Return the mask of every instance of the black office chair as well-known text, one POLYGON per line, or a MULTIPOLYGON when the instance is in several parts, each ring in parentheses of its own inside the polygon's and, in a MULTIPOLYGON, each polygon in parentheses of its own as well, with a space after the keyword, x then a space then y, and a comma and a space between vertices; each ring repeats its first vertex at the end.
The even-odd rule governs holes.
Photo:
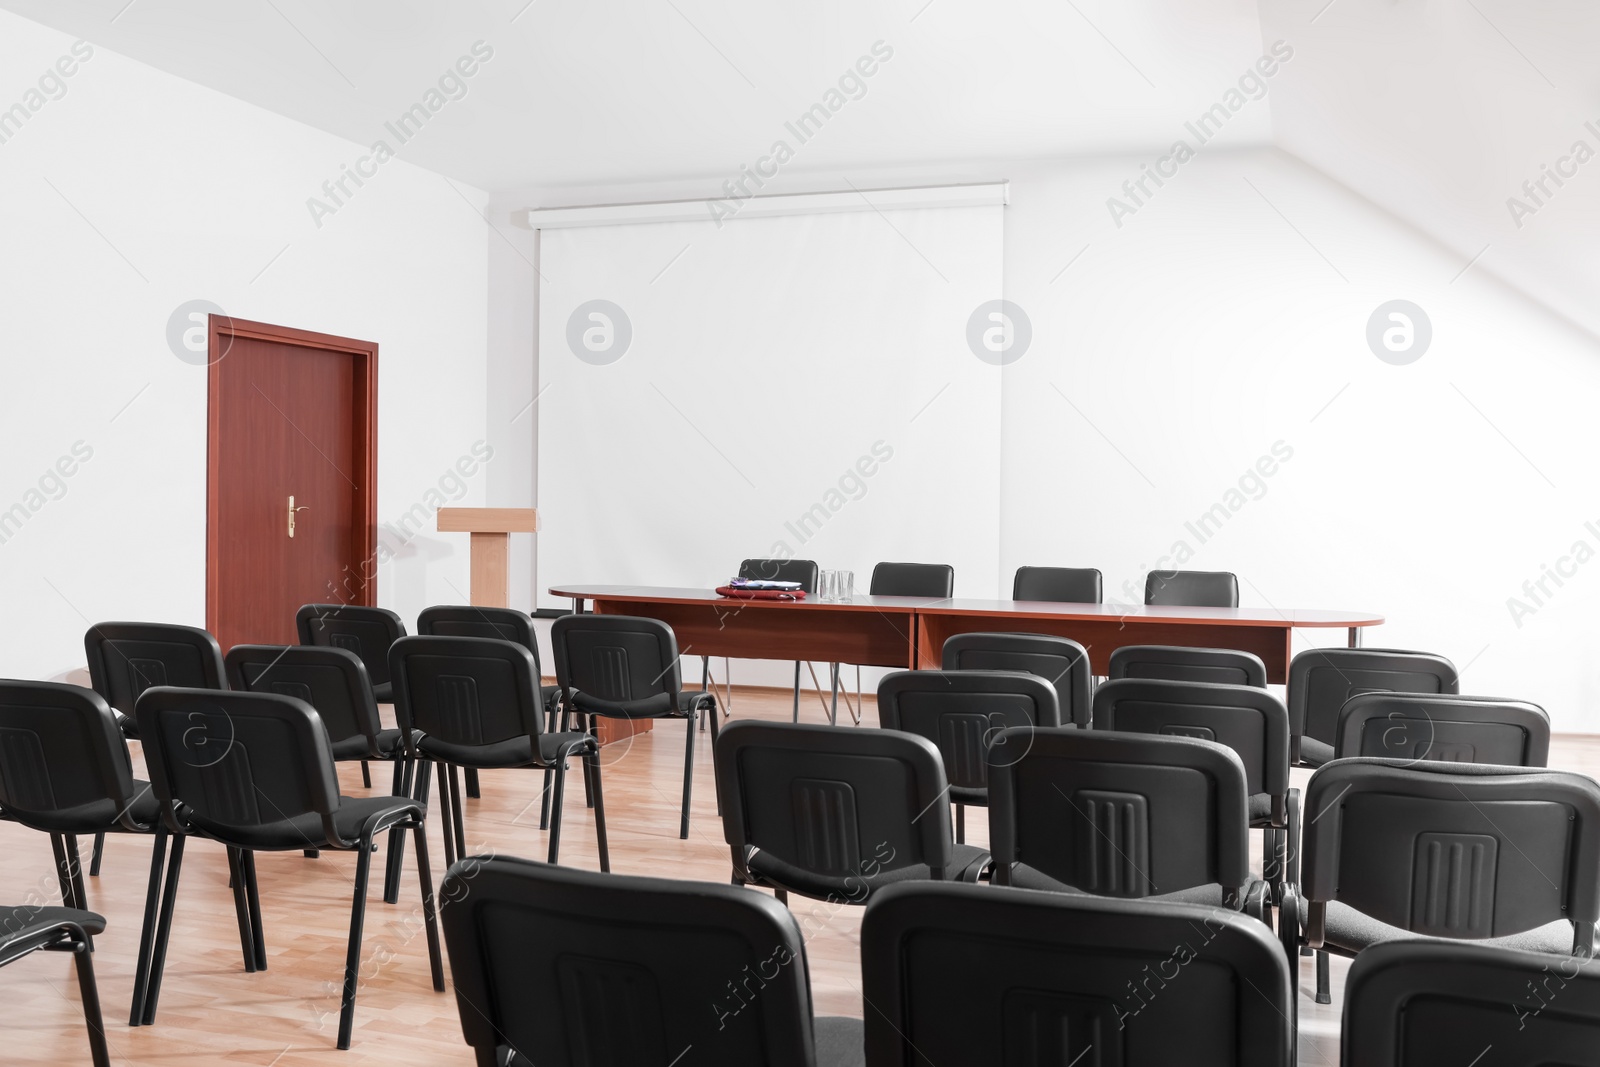
MULTIPOLYGON (((138 739, 137 721, 133 718, 137 699, 147 689, 154 686, 174 686, 215 690, 227 688, 221 649, 214 637, 203 629, 172 624, 128 622, 108 622, 92 625, 85 634, 85 650, 92 688, 116 711, 118 724, 125 738, 138 739)), ((103 853, 103 834, 96 834, 89 874, 98 877, 103 853)))
POLYGON ((441 889, 447 900, 443 921, 464 1035, 480 1067, 556 1062, 593 1065, 758 1064, 774 1067, 855 1067, 864 1063, 860 1020, 813 1017, 804 941, 794 917, 766 896, 718 884, 584 872, 520 859, 488 856, 466 858, 451 868, 441 889))
POLYGON ((1543 709, 1531 703, 1474 696, 1376 692, 1359 694, 1348 699, 1340 710, 1336 732, 1335 759, 1359 756, 1537 767, 1547 767, 1550 741, 1550 721, 1543 709))
MULTIPOLYGON (((546 728, 551 731, 558 730, 559 686, 542 684, 543 672, 532 616, 511 607, 456 606, 435 606, 424 609, 417 618, 418 636, 462 636, 509 640, 526 646, 533 655, 541 696, 546 712, 546 728)), ((481 797, 477 768, 465 768, 464 773, 466 795, 470 798, 481 797)), ((547 802, 541 812, 540 830, 547 829, 549 812, 547 802)), ((550 772, 545 771, 545 798, 549 798, 550 772)), ((550 617, 557 617, 568 612, 557 609, 550 617)))
POLYGON ((1293 882, 1289 867, 1291 843, 1298 839, 1299 791, 1289 789, 1289 735, 1287 711, 1280 700, 1264 688, 1186 681, 1128 678, 1107 681, 1097 690, 1094 700, 1094 729, 1198 738, 1227 745, 1240 757, 1246 771, 1250 827, 1263 829, 1263 875, 1271 886, 1275 902, 1282 898, 1285 881, 1293 882))
MULTIPOLYGON (((553 865, 558 859, 567 760, 579 756, 584 779, 593 800, 601 870, 610 870, 597 740, 584 731, 548 732, 533 654, 520 643, 490 638, 413 636, 398 639, 390 649, 396 713, 404 745, 411 758, 440 764, 440 794, 448 863, 466 854, 463 808, 455 768, 529 768, 554 771, 549 861, 553 865)), ((421 778, 417 797, 424 804, 428 799, 428 780, 421 778)))
POLYGON ((916 883, 889 887, 869 903, 860 929, 866 1053, 872 1067, 928 1067, 932 1064, 1116 1065, 1122 1067, 1284 1067, 1294 1063, 1294 995, 1289 964, 1271 934, 1261 924, 1220 909, 952 884, 916 883))
POLYGON ((1518 1067, 1545 1065, 1592 1065, 1600 1063, 1600 963, 1469 944, 1400 942, 1376 945, 1362 953, 1351 966, 1345 985, 1341 1056, 1343 1067, 1435 1067, 1442 1064, 1518 1067))
POLYGON ((718 735, 720 715, 713 693, 682 690, 678 645, 670 626, 658 620, 631 616, 584 614, 557 619, 551 629, 557 672, 564 706, 588 718, 603 716, 628 719, 683 718, 687 726, 680 828, 680 839, 688 838, 693 772, 696 719, 703 714, 710 716, 713 746, 718 735))
MULTIPOLYGON (((402 797, 411 795, 413 770, 398 729, 384 729, 363 662, 351 651, 329 646, 236 645, 224 658, 229 687, 233 691, 274 693, 303 700, 316 710, 328 732, 335 762, 361 762, 364 784, 370 788, 369 759, 393 763, 391 795, 402 797)), ((391 830, 383 898, 388 903, 397 903, 403 831, 391 830)))
POLYGON ((1170 571, 1151 571, 1146 575, 1145 605, 1235 608, 1239 605, 1238 582, 1233 572, 1218 572, 1174 570, 1170 571))
POLYGON ((1350 697, 1369 692, 1410 692, 1432 694, 1456 694, 1460 688, 1455 666, 1442 656, 1407 650, 1334 648, 1306 649, 1291 660, 1287 686, 1287 702, 1291 725, 1291 761, 1300 765, 1318 767, 1333 759, 1339 712, 1350 697))
MULTIPOLYGON (((1600 784, 1585 776, 1561 771, 1426 761, 1353 758, 1334 761, 1314 773, 1305 793, 1308 817, 1302 833, 1302 891, 1305 904, 1304 936, 1307 946, 1353 957, 1379 942, 1437 938, 1477 940, 1505 948, 1586 957, 1593 954, 1596 920, 1600 918, 1600 784)), ((1318 1003, 1327 1003, 1327 967, 1318 957, 1318 1003)))
POLYGON ((880 562, 874 567, 869 588, 869 596, 893 596, 950 599, 953 595, 954 568, 948 565, 934 564, 880 562))
POLYGON ((108 622, 92 625, 85 634, 85 649, 92 687, 118 714, 118 722, 125 736, 137 739, 137 725, 133 717, 137 699, 146 689, 156 686, 214 689, 226 689, 222 651, 215 638, 203 629, 171 624, 127 622, 108 622))
POLYGON ((91 937, 105 931, 105 920, 100 915, 79 909, 23 905, 0 907, 0 966, 5 966, 37 951, 65 951, 73 953, 93 1067, 111 1067, 93 965, 91 937))
POLYGON ((1247 772, 1238 755, 1223 744, 1193 738, 1079 730, 1011 728, 996 735, 989 752, 990 837, 995 884, 1106 896, 1219 906, 1271 923, 1267 885, 1249 876, 1247 772))
POLYGON ((1108 679, 1157 679, 1251 686, 1264 689, 1268 686, 1265 665, 1260 658, 1251 653, 1233 650, 1154 645, 1131 645, 1115 649, 1109 657, 1108 679))
POLYGON ((1103 598, 1103 577, 1099 569, 1033 566, 1021 566, 1015 571, 1012 600, 1101 604, 1103 598))
POLYGON ((882 886, 909 879, 976 881, 988 860, 988 852, 952 840, 946 779, 939 750, 926 738, 898 731, 735 720, 723 732, 713 751, 725 838, 732 852, 733 883, 773 888, 781 901, 791 892, 836 903, 863 903, 882 886))
POLYGON ((391 703, 393 699, 388 654, 393 642, 407 634, 403 622, 395 612, 381 608, 346 604, 305 604, 297 611, 296 620, 299 641, 302 646, 329 646, 344 649, 357 655, 364 663, 377 703, 391 703))
POLYGON ((949 787, 950 802, 955 808, 955 842, 965 844, 965 805, 988 805, 987 766, 989 742, 1004 728, 1013 726, 1060 727, 1062 715, 1056 689, 1043 677, 1024 671, 979 670, 897 671, 882 679, 877 692, 880 727, 915 734, 933 742, 940 751, 949 787))
MULTIPOLYGON (((147 1026, 155 1020, 185 842, 189 836, 208 838, 226 846, 233 881, 237 922, 247 970, 264 970, 267 963, 259 906, 247 899, 244 888, 254 881, 254 851, 297 851, 309 848, 354 851, 357 857, 350 932, 344 976, 338 1047, 348 1049, 353 1026, 370 860, 376 837, 396 825, 413 831, 434 990, 443 992, 444 986, 425 830, 426 806, 404 797, 341 797, 328 732, 314 709, 303 700, 272 694, 153 688, 141 695, 136 710, 153 789, 173 840, 148 984, 142 1005, 136 998, 133 1013, 147 1026)), ((150 887, 152 899, 161 873, 153 868, 150 887)))
POLYGON ((1057 691, 1062 723, 1087 728, 1091 720, 1093 677, 1088 652, 1081 644, 1070 639, 1038 634, 1006 633, 967 633, 950 636, 944 643, 941 652, 942 670, 981 670, 1026 671, 1046 679, 1057 691))
MULTIPOLYGON (((86 911, 86 895, 76 836, 112 832, 154 834, 154 862, 159 865, 166 849, 167 833, 149 783, 133 778, 126 740, 119 729, 114 713, 99 694, 81 687, 56 683, 0 680, 0 816, 50 836, 64 906, 86 911)), ((149 962, 151 914, 146 915, 146 937, 141 941, 136 983, 142 983, 149 962)))
MULTIPOLYGON (((741 561, 738 574, 740 578, 798 582, 808 595, 815 596, 819 582, 819 569, 816 561, 767 558, 752 558, 741 561)), ((800 709, 801 673, 802 661, 794 661, 795 672, 793 696, 793 721, 798 722, 800 709)), ((702 689, 710 690, 709 657, 702 657, 703 667, 702 689)), ((820 694, 820 685, 812 669, 813 682, 820 694)), ((728 682, 728 690, 731 700, 731 675, 728 682)))

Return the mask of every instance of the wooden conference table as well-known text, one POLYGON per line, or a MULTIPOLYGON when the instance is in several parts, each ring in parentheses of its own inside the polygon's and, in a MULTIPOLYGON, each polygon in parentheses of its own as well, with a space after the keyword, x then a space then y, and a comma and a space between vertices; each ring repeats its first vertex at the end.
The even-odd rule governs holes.
POLYGON ((1112 651, 1127 645, 1158 644, 1237 649, 1252 652, 1264 660, 1269 682, 1284 683, 1291 655, 1291 634, 1295 628, 1346 629, 1351 648, 1359 644, 1360 629, 1383 623, 1383 616, 1349 611, 1171 607, 968 599, 859 596, 848 602, 741 600, 723 598, 710 589, 575 584, 551 587, 551 595, 572 599, 579 610, 592 601, 595 613, 638 615, 662 620, 672 627, 683 655, 846 663, 901 668, 939 668, 943 642, 952 635, 971 632, 1033 632, 1070 638, 1086 646, 1094 673, 1105 676, 1112 651))

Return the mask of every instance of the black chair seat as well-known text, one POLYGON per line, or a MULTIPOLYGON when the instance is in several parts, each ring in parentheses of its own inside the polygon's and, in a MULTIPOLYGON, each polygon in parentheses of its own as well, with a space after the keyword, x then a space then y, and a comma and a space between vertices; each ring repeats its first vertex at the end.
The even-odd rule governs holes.
POLYGON ((91 936, 103 933, 106 927, 106 920, 96 913, 65 907, 21 905, 0 907, 0 963, 11 957, 12 946, 29 941, 66 923, 76 924, 91 936))
POLYGON ((375 701, 379 703, 393 703, 393 693, 392 682, 373 683, 372 690, 375 701))
MULTIPOLYGON (((1191 887, 1167 893, 1150 895, 1139 899, 1147 901, 1201 905, 1224 907, 1224 888, 1219 882, 1191 887)), ((1024 864, 1019 864, 1011 869, 1010 884, 1015 887, 1084 896, 1094 896, 1060 882, 1024 864)))
POLYGON ((1330 762, 1335 758, 1333 746, 1307 735, 1300 738, 1300 762, 1304 765, 1312 767, 1320 767, 1330 762))
POLYGON ((159 804, 147 781, 133 780, 134 799, 124 807, 107 797, 90 803, 48 812, 30 812, 24 824, 42 832, 70 834, 91 834, 122 831, 121 818, 125 813, 131 816, 133 821, 143 826, 152 826, 159 817, 159 804))
MULTIPOLYGON (((1355 955, 1371 945, 1394 941, 1416 941, 1462 943, 1458 940, 1413 933, 1370 917, 1338 901, 1331 901, 1326 904, 1325 948, 1343 955, 1355 955)), ((1565 919, 1560 919, 1521 933, 1486 939, 1473 939, 1472 944, 1571 957, 1573 949, 1573 924, 1565 919)))
POLYGON ((813 1021, 813 1033, 818 1067, 865 1067, 864 1036, 864 1025, 861 1019, 846 1017, 816 1017, 813 1021))
MULTIPOLYGON (((523 767, 536 763, 529 737, 521 736, 489 745, 463 745, 446 742, 430 735, 419 739, 418 750, 427 757, 444 763, 484 769, 523 767)), ((581 731, 539 734, 540 762, 553 763, 565 747, 570 752, 575 745, 580 747, 589 740, 590 735, 581 731)))
MULTIPOLYGON (((350 761, 372 758, 366 737, 358 734, 331 743, 335 761, 350 761)), ((400 729, 383 729, 374 736, 379 759, 395 759, 403 754, 402 736, 400 729)))
POLYGON ((1256 827, 1269 824, 1272 818, 1272 798, 1270 794, 1251 794, 1248 799, 1248 815, 1251 827, 1256 827))
POLYGON ((543 705, 546 709, 550 709, 554 707, 559 700, 561 689, 560 685, 540 685, 540 698, 543 705))
MULTIPOLYGON (((254 851, 276 851, 332 848, 326 840, 322 818, 313 811, 290 819, 249 826, 233 826, 213 835, 212 828, 197 818, 195 825, 205 833, 228 845, 254 851)), ((386 812, 411 810, 418 802, 392 796, 380 796, 356 798, 341 796, 339 809, 333 814, 333 823, 339 836, 347 840, 356 840, 362 836, 362 828, 374 817, 386 812)))
MULTIPOLYGON (((929 864, 912 864, 866 876, 857 874, 834 876, 821 874, 792 865, 758 849, 752 849, 747 859, 747 868, 759 879, 758 883, 822 899, 836 898, 841 901, 860 904, 881 889, 900 882, 933 880, 934 874, 929 864)), ((952 844, 951 860, 942 873, 943 881, 975 883, 992 858, 986 850, 972 845, 952 844)))

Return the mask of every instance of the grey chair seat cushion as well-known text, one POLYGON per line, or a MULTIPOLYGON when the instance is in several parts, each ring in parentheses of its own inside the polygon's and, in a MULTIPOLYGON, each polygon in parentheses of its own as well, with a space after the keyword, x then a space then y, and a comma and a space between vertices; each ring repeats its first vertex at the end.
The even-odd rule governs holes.
POLYGON ((1270 794, 1252 794, 1248 800, 1248 818, 1252 827, 1258 827, 1270 823, 1272 816, 1272 798, 1270 794))
POLYGON ((1300 762, 1306 766, 1319 767, 1334 760, 1334 749, 1332 745, 1308 736, 1302 736, 1300 743, 1300 762))
MULTIPOLYGON (((1413 933, 1382 922, 1337 901, 1327 903, 1325 923, 1325 947, 1342 955, 1353 955, 1372 945, 1392 941, 1460 942, 1455 939, 1413 933)), ((1469 942, 1480 945, 1565 956, 1571 955, 1574 937, 1572 922, 1559 919, 1542 926, 1516 934, 1469 942)))
POLYGON ((865 1067, 863 1020, 846 1017, 816 1017, 813 1022, 813 1028, 817 1067, 865 1067))
MULTIPOLYGON (((1141 899, 1150 901, 1205 905, 1224 907, 1224 888, 1220 884, 1212 883, 1185 888, 1166 893, 1158 893, 1141 899)), ((1016 887, 1034 889, 1074 895, 1090 895, 1023 864, 1018 864, 1012 869, 1010 884, 1016 887)))
MULTIPOLYGON (((472 768, 505 768, 535 765, 531 741, 526 735, 487 745, 462 745, 446 742, 432 736, 426 736, 418 744, 419 750, 426 756, 437 761, 472 768)), ((540 763, 550 763, 557 759, 563 747, 587 741, 589 735, 581 731, 540 734, 540 763)))

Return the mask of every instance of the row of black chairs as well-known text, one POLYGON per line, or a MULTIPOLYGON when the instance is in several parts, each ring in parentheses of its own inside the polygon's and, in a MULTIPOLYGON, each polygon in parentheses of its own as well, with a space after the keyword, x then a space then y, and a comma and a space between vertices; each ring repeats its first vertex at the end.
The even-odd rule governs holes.
MULTIPOLYGON (((1286 1067, 1296 1061, 1294 965, 1263 925, 1231 912, 1192 905, 928 882, 889 885, 867 903, 859 939, 864 1020, 814 1016, 804 938, 794 915, 765 896, 713 884, 597 874, 484 855, 465 859, 447 873, 443 922, 464 1034, 482 1067, 545 1062, 556 1048, 569 1050, 572 1063, 759 1063, 779 1067, 929 1067, 935 1064, 1117 1064, 1121 1067, 1286 1067)), ((1600 1045, 1600 963, 1432 939, 1375 945, 1356 960, 1345 987, 1341 1062, 1348 1067, 1436 1067, 1442 1063, 1591 1064, 1600 1045)))

